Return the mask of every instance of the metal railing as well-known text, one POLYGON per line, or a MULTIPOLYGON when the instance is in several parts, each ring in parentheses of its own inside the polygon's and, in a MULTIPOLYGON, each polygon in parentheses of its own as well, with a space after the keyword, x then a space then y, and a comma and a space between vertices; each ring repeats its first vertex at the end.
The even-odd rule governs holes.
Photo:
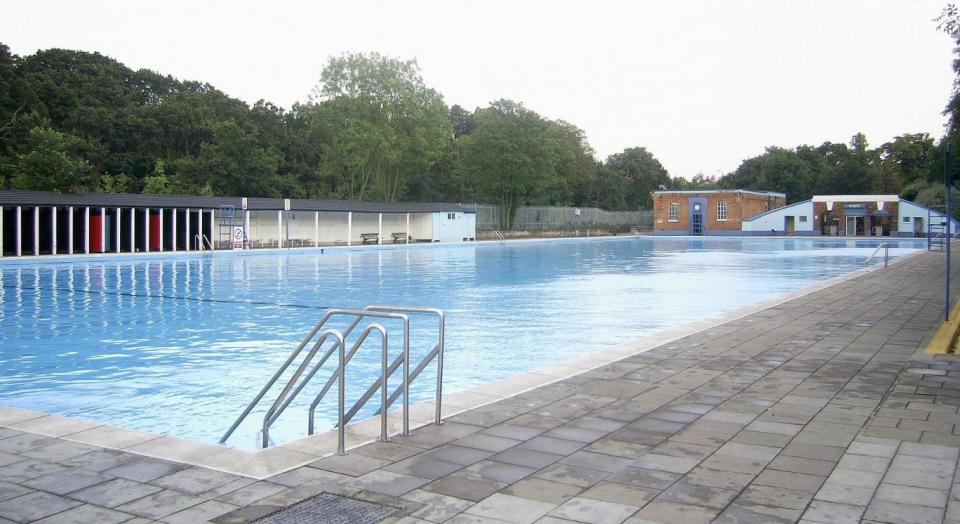
POLYGON ((876 249, 876 250, 867 257, 864 262, 866 263, 873 259, 882 248, 884 251, 884 267, 888 267, 889 253, 889 246, 887 242, 882 242, 876 249))
POLYGON ((196 234, 195 237, 195 241, 196 249, 202 252, 208 250, 212 252, 214 249, 211 241, 207 238, 205 234, 196 234))
POLYGON ((495 236, 499 239, 501 243, 505 242, 505 238, 501 231, 497 230, 494 231, 495 236))
POLYGON ((433 360, 437 358, 437 371, 435 424, 441 424, 443 364, 445 336, 445 315, 440 309, 381 305, 371 305, 361 310, 338 308, 328 310, 321 319, 244 410, 220 440, 221 444, 226 442, 309 344, 310 348, 276 399, 264 415, 261 430, 261 446, 265 448, 269 445, 269 430, 272 425, 321 369, 336 350, 339 364, 310 405, 308 415, 308 434, 313 434, 315 429, 315 410, 336 382, 338 391, 337 422, 338 454, 345 454, 345 426, 379 390, 382 404, 376 414, 380 415, 381 441, 388 440, 387 418, 389 408, 399 396, 403 395, 402 430, 404 435, 409 435, 409 386, 433 360), (349 410, 345 410, 346 367, 373 331, 379 333, 381 340, 381 374, 349 410), (409 336, 410 316, 416 314, 436 315, 438 319, 438 342, 411 373, 409 336), (388 363, 389 334, 386 327, 377 323, 369 324, 349 350, 346 349, 346 339, 364 318, 395 319, 403 322, 403 353, 388 363), (328 329, 321 331, 330 319, 337 316, 354 317, 345 330, 328 329), (389 395, 389 377, 403 365, 403 380, 401 386, 389 395), (332 338, 334 342, 311 368, 311 364, 324 344, 332 338), (319 332, 319 338, 310 345, 319 332))

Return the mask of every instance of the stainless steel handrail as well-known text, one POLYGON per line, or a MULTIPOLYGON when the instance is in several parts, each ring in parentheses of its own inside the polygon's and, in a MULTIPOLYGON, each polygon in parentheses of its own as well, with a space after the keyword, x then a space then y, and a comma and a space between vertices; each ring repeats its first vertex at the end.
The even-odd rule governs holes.
POLYGON ((205 234, 196 234, 195 239, 198 250, 202 252, 206 250, 204 243, 204 239, 206 242, 206 244, 210 251, 214 251, 212 243, 206 236, 205 234))
POLYGON ((868 262, 881 250, 879 249, 884 249, 884 267, 888 267, 889 253, 889 246, 887 242, 883 242, 877 246, 876 250, 867 257, 864 262, 868 262))
MULTIPOLYGON (((289 367, 296 358, 326 323, 334 314, 334 310, 328 310, 305 338, 291 354, 288 358, 249 404, 226 432, 219 442, 221 444, 225 443, 237 428, 289 367)), ((354 321, 343 333, 346 337, 355 327, 361 321, 362 317, 358 317, 354 321)), ((321 366, 332 353, 335 347, 330 349, 321 361, 321 366)), ((318 348, 325 341, 322 337, 313 347, 318 348)))
POLYGON ((498 230, 495 230, 494 232, 496 237, 502 242, 505 242, 505 238, 503 234, 498 230))
MULTIPOLYGON (((415 379, 419 372, 432 360, 434 351, 436 351, 437 361, 437 370, 435 420, 435 424, 441 424, 442 385, 445 342, 445 315, 443 311, 437 308, 415 307, 408 307, 378 304, 367 306, 366 310, 399 312, 403 313, 437 315, 438 321, 438 344, 422 361, 414 375, 410 377, 409 368, 409 352, 405 351, 404 370, 404 381, 402 385, 404 398, 404 435, 409 433, 408 399, 409 382, 415 379)), ((404 333, 404 347, 409 347, 408 331, 404 333)))

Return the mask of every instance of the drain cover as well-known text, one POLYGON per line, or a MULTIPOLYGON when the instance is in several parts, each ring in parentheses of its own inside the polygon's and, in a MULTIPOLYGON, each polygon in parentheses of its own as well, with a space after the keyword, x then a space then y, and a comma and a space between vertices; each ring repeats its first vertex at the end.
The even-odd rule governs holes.
POLYGON ((361 501, 328 493, 323 493, 276 512, 256 521, 257 523, 282 524, 314 524, 319 522, 337 524, 376 523, 390 516, 397 511, 397 508, 361 501))

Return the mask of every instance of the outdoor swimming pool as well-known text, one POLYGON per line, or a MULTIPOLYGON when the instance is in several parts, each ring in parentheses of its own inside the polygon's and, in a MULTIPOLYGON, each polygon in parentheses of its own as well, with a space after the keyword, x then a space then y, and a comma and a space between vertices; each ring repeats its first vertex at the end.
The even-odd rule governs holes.
MULTIPOLYGON (((864 260, 880 241, 859 240, 619 237, 603 239, 540 241, 368 249, 337 249, 235 254, 87 258, 82 260, 0 260, 0 404, 210 442, 215 442, 328 307, 359 307, 379 303, 436 307, 447 311, 446 393, 450 393, 540 367, 681 324, 716 315, 867 266, 864 260)), ((305 395, 282 416, 270 432, 275 441, 285 442, 306 434, 305 406, 313 395, 305 395)), ((379 373, 379 350, 361 351, 348 369, 359 385, 347 390, 354 399, 379 373)), ((433 398, 433 364, 412 388, 411 401, 433 398)), ((252 416, 229 444, 254 448, 258 416, 252 416)), ((428 329, 413 332, 414 363, 432 347, 435 334, 428 329)), ((336 412, 335 393, 318 410, 318 428, 331 428, 336 412)), ((925 246, 924 240, 895 242, 890 256, 900 256, 925 246)), ((398 340, 390 340, 394 353, 402 347, 398 340)))

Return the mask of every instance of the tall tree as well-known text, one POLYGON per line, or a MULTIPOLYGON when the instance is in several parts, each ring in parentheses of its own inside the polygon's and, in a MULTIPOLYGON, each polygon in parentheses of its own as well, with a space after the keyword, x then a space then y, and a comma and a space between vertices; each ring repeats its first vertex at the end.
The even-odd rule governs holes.
POLYGON ((607 157, 606 167, 623 177, 626 181, 626 192, 625 199, 628 209, 650 209, 652 205, 652 192, 660 187, 669 185, 671 181, 669 174, 659 161, 644 147, 633 147, 607 157))

